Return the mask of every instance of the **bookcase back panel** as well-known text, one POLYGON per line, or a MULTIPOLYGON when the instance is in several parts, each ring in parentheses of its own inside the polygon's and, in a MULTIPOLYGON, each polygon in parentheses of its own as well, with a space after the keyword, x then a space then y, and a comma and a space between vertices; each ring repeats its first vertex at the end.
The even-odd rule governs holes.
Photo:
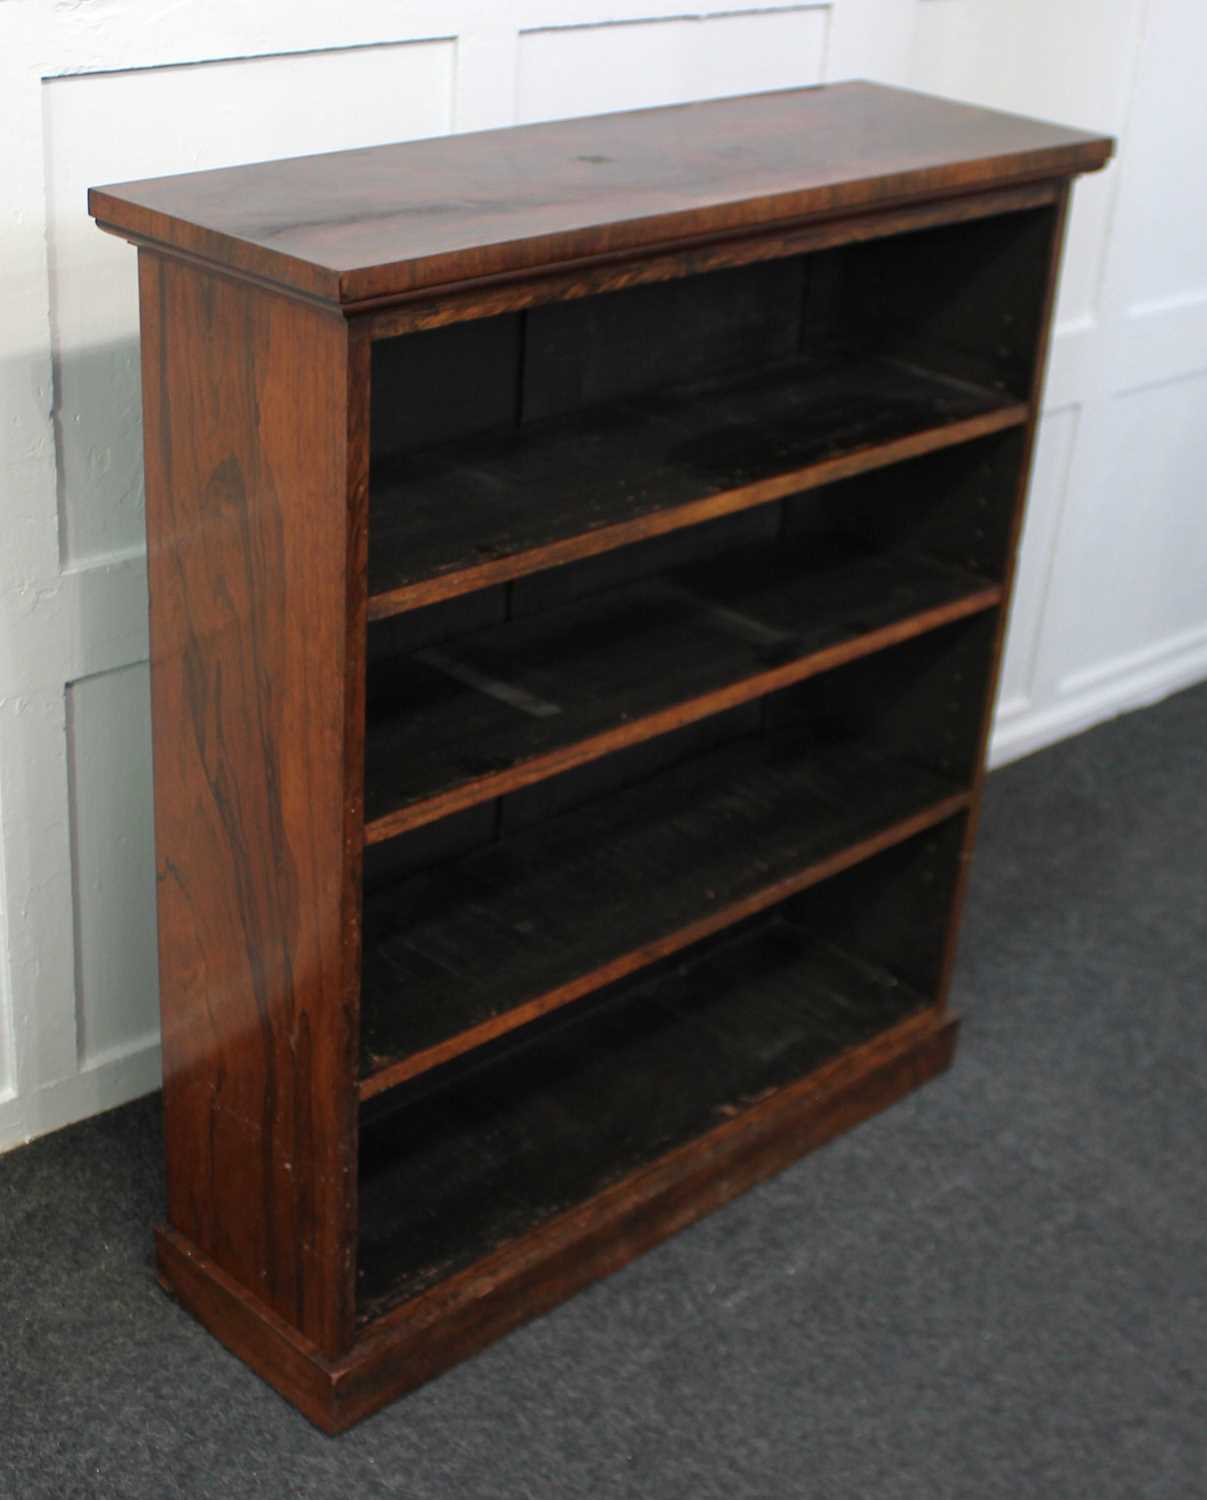
POLYGON ((784 904, 783 915, 819 939, 826 939, 897 976, 921 995, 937 998, 944 975, 953 905, 958 885, 968 818, 958 815, 809 890, 784 904))
POLYGON ((372 461, 376 465, 396 454, 481 433, 514 428, 519 414, 518 382, 525 315, 510 314, 407 335, 404 339, 375 342, 372 349, 370 424, 372 461))
POLYGON ((1053 236, 1060 224, 1059 207, 1051 206, 849 246, 830 253, 836 264, 833 293, 827 302, 828 326, 833 337, 1024 398, 1029 393, 1043 317, 1053 236))
POLYGON ((783 535, 787 538, 850 539, 856 546, 877 553, 906 556, 927 556, 1000 583, 1007 575, 1024 441, 1022 431, 1015 429, 809 491, 784 502, 783 535))
POLYGON ((985 692, 997 645, 998 618, 996 610, 950 625, 890 650, 857 661, 839 671, 818 676, 768 699, 768 727, 803 726, 820 744, 874 743, 892 758, 922 764, 963 784, 975 777, 986 703, 985 692))
POLYGON ((643 286, 626 291, 542 306, 527 312, 522 411, 523 421, 537 421, 675 386, 737 373, 788 358, 799 352, 801 305, 809 264, 796 257, 643 286))
POLYGON ((379 462, 454 439, 511 428, 776 364, 802 353, 820 358, 856 352, 899 359, 1025 396, 1028 385, 1056 211, 1048 206, 728 269, 686 275, 665 281, 379 340, 373 346, 373 454, 379 462))

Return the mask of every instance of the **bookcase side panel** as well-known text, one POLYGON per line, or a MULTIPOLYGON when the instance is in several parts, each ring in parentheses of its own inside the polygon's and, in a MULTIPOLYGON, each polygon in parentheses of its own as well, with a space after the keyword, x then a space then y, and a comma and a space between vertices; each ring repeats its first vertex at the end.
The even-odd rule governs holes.
POLYGON ((346 834, 359 812, 359 745, 352 724, 361 704, 356 573, 363 553, 365 467, 358 454, 356 404, 366 396, 343 318, 146 250, 140 256, 159 935, 170 1226, 324 1352, 340 1351, 351 1337, 355 1242, 355 1077, 359 850, 346 834))
POLYGON ((1073 182, 1067 180, 1060 186, 1045 236, 1032 250, 1038 260, 1042 256, 1042 276, 1035 310, 1027 396, 1029 418, 1023 430, 1014 498, 1009 523, 1003 589, 990 665, 981 700, 976 736, 974 797, 966 825, 960 868, 951 898, 948 938, 938 994, 940 1005, 946 1006, 956 959, 960 925, 978 827, 990 737, 1004 653, 1020 545, 1039 425, 1073 182))

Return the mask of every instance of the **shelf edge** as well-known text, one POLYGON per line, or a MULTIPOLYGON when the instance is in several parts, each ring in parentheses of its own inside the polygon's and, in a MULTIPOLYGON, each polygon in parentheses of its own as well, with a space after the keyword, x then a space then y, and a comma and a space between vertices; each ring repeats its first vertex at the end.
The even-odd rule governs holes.
POLYGON ((982 414, 848 452, 750 484, 569 537, 465 569, 421 579, 369 595, 367 619, 372 622, 570 562, 795 495, 834 482, 1024 425, 1030 413, 1026 402, 1009 402, 982 414))
POLYGON ((503 795, 539 783, 624 748, 633 746, 835 669, 998 606, 1002 599, 1002 587, 993 583, 946 604, 936 606, 795 659, 783 665, 744 677, 691 699, 679 701, 632 720, 533 757, 507 769, 476 777, 365 822, 365 845, 377 844, 503 795))
POLYGON ((634 948, 583 974, 430 1047, 411 1054, 358 1080, 357 1091, 362 1102, 372 1099, 517 1028, 572 1003, 735 924, 768 909, 868 859, 967 810, 972 794, 963 790, 941 800, 752 893, 656 939, 634 948))

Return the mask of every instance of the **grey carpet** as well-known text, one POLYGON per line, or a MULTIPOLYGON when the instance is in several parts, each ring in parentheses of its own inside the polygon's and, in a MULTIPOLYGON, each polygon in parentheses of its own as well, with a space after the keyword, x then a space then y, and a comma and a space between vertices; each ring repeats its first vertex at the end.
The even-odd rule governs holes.
POLYGON ((145 1100, 0 1159, 0 1497, 17 1500, 123 1497, 593 1497, 954 1497, 958 1499, 1207 1496, 1207 898, 1207 686, 1005 769, 991 779, 954 997, 967 1022, 955 1070, 944 1079, 339 1440, 321 1437, 159 1292, 149 1271, 147 1226, 160 1214, 158 1102, 145 1100))

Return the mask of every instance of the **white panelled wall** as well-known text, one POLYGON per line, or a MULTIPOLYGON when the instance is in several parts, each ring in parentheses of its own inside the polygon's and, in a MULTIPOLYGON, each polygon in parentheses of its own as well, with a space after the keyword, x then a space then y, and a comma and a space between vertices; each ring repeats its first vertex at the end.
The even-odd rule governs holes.
POLYGON ((1123 137, 1118 163, 1078 189, 993 753, 1000 762, 1207 675, 1207 201, 1200 190, 1207 98, 1197 75, 1207 33, 1202 0, 814 0, 789 4, 760 0, 451 0, 427 7, 390 0, 349 0, 345 6, 233 0, 0 0, 0 765, 0 1150, 153 1088, 158 1080, 135 262, 131 249, 97 232, 84 211, 88 184, 533 120, 865 76, 1111 132, 1123 137))

